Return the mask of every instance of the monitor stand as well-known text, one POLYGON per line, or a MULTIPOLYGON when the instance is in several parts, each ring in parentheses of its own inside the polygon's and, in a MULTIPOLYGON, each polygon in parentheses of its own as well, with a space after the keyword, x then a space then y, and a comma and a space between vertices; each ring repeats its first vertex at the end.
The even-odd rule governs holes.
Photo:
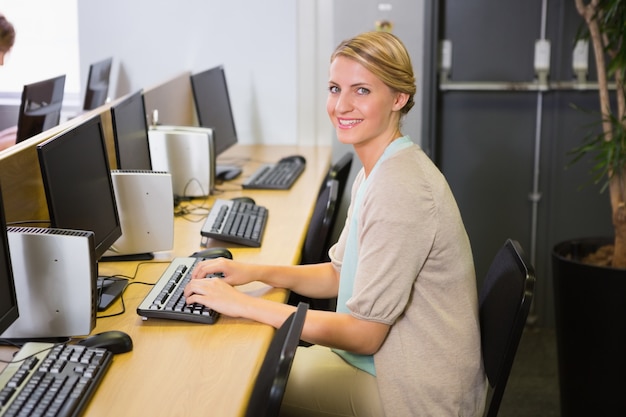
POLYGON ((71 340, 71 337, 60 336, 58 337, 48 337, 26 338, 4 338, 0 339, 0 346, 21 346, 26 343, 30 342, 51 343, 65 343, 71 340))
MULTIPOLYGON (((102 311, 106 309, 121 296, 127 284, 127 279, 114 277, 99 276, 97 281, 98 311, 102 311)), ((152 260, 154 257, 153 253, 141 253, 139 254, 120 255, 108 256, 104 256, 100 258, 100 262, 106 261, 110 262, 127 261, 135 261, 152 260)))
POLYGON ((106 256, 100 257, 100 261, 105 262, 114 262, 133 261, 137 261, 150 260, 154 259, 154 253, 141 253, 137 254, 118 255, 106 256))
POLYGON ((215 178, 223 181, 227 181, 232 180, 238 177, 242 172, 242 168, 235 165, 220 165, 216 165, 215 178))
POLYGON ((98 311, 104 311, 119 298, 120 298, 128 283, 128 279, 113 277, 99 276, 97 282, 97 289, 98 311))

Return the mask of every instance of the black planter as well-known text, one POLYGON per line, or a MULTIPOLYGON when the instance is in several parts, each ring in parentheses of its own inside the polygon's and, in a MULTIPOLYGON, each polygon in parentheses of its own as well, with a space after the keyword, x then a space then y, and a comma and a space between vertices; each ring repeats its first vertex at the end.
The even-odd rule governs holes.
POLYGON ((626 416, 626 270, 586 265, 579 261, 580 257, 613 240, 604 238, 592 238, 562 242, 554 247, 552 257, 557 345, 560 391, 561 416, 626 416))

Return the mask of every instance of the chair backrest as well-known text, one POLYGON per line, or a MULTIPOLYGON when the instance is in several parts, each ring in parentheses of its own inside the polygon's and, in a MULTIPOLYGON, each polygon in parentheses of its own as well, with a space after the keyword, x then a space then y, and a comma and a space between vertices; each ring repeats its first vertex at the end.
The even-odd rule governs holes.
POLYGON ((331 179, 335 179, 339 182, 338 187, 337 197, 338 201, 341 201, 347 184, 352 164, 353 158, 353 152, 347 152, 336 162, 332 166, 329 170, 327 176, 327 180, 331 179))
POLYGON ((303 246, 301 256, 300 264, 310 264, 323 262, 327 260, 328 242, 336 217, 339 182, 334 179, 330 179, 325 184, 324 188, 320 191, 313 214, 311 218, 303 246))
POLYGON ((299 303, 296 309, 276 332, 271 342, 256 380, 246 412, 246 417, 271 417, 278 416, 295 352, 299 342, 309 304, 299 303))
POLYGON ((492 417, 497 415, 513 362, 530 309, 534 291, 535 275, 534 269, 517 241, 508 239, 496 255, 488 271, 479 296, 479 308, 483 362, 490 387, 486 409, 485 416, 492 417))

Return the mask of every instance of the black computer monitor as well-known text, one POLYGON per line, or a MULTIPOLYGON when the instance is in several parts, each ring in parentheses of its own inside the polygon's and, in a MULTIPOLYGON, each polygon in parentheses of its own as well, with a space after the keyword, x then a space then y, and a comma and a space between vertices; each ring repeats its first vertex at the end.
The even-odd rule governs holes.
POLYGON ((148 134, 147 117, 145 109, 145 105, 142 91, 140 90, 127 96, 121 101, 111 107, 112 120, 117 164, 118 169, 125 170, 152 170, 148 134))
POLYGON ((190 76, 192 91, 199 124, 200 126, 214 129, 213 130, 214 147, 216 156, 237 143, 237 137, 224 70, 223 66, 218 66, 190 76))
POLYGON ((38 145, 37 149, 46 198, 52 227, 64 229, 85 230, 94 232, 96 256, 98 260, 122 234, 117 208, 100 116, 98 115, 65 131, 38 145))
POLYGON ((9 249, 6 223, 4 209, 1 192, 0 193, 0 334, 4 333, 17 319, 19 315, 18 310, 17 299, 9 249))
POLYGON ((18 124, 16 138, 17 143, 36 135, 59 124, 65 85, 65 75, 56 77, 23 86, 23 89, 20 108, 18 116, 18 124))
POLYGON ((112 58, 109 58, 90 64, 83 107, 83 110, 91 110, 103 105, 106 102, 108 94, 110 74, 112 63, 112 58))

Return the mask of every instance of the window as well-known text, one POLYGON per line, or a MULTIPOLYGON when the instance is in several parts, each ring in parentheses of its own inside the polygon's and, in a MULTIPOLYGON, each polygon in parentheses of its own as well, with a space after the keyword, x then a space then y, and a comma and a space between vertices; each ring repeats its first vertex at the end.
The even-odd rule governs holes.
POLYGON ((0 6, 0 12, 14 25, 16 32, 16 39, 14 47, 6 57, 4 66, 0 66, 0 98, 4 104, 19 104, 22 88, 26 84, 65 74, 66 78, 64 103, 72 104, 79 101, 80 80, 78 44, 77 0, 3 0, 0 6))

